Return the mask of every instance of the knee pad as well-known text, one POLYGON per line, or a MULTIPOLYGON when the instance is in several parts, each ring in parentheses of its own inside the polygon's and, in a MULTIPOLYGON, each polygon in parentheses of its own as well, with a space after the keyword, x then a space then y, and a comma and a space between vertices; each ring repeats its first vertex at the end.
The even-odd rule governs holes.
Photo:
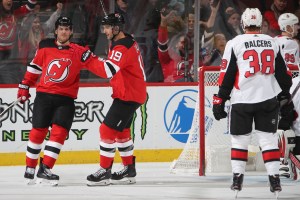
POLYGON ((122 142, 120 143, 126 142, 132 139, 131 138, 130 128, 127 128, 125 129, 121 132, 118 132, 116 136, 116 142, 122 142))
POLYGON ((48 128, 32 128, 31 132, 30 130, 29 139, 30 141, 36 144, 40 144, 43 143, 44 140, 48 132, 48 128))
POLYGON ((251 139, 251 135, 249 134, 245 135, 231 135, 231 140, 232 148, 242 149, 247 150, 248 148, 249 143, 250 145, 251 139))
POLYGON ((290 129, 285 131, 283 130, 279 130, 277 131, 278 135, 278 145, 280 153, 280 156, 285 159, 287 159, 289 154, 289 152, 293 150, 296 144, 295 143, 295 134, 293 130, 290 129))
POLYGON ((62 144, 64 144, 64 142, 68 134, 68 130, 65 128, 56 124, 54 124, 53 123, 52 128, 49 140, 52 141, 62 144))
POLYGON ((262 153, 263 159, 265 163, 269 162, 278 161, 280 160, 280 155, 278 145, 278 134, 276 133, 270 133, 259 131, 257 131, 257 135, 259 144, 262 150, 262 153))
POLYGON ((231 151, 231 160, 235 160, 244 161, 246 162, 248 159, 248 146, 251 140, 251 138, 250 134, 246 135, 231 135, 231 144, 232 142, 231 151))
POLYGON ((100 140, 107 143, 111 143, 115 142, 116 136, 118 132, 118 131, 115 130, 109 127, 104 123, 103 122, 100 126, 99 130, 100 132, 100 140))

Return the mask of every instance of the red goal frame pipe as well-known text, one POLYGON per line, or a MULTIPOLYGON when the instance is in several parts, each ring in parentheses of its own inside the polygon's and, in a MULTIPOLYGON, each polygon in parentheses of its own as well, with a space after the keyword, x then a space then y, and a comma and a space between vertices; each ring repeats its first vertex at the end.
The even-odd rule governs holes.
MULTIPOLYGON (((220 67, 218 66, 201 66, 199 70, 199 116, 199 152, 199 176, 205 176, 205 72, 208 71, 220 71, 220 67)), ((211 98, 212 100, 212 96, 207 98, 211 98)))

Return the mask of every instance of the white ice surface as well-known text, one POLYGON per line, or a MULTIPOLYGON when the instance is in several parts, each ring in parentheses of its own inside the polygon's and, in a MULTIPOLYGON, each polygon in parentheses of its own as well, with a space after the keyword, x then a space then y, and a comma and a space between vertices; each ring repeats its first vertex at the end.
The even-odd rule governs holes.
MULTIPOLYGON (((23 178, 25 166, 12 166, 0 167, 0 199, 5 200, 81 200, 98 199, 109 200, 113 199, 120 200, 126 199, 131 200, 140 200, 149 199, 153 200, 196 199, 234 199, 234 193, 229 188, 231 181, 231 174, 221 174, 208 175, 204 177, 173 174, 169 174, 169 167, 172 163, 137 163, 136 166, 138 174, 136 178, 137 183, 133 185, 117 185, 90 187, 86 186, 86 176, 97 171, 98 164, 76 165, 56 165, 52 171, 60 176, 59 186, 55 187, 37 185, 31 186, 26 185, 23 178)), ((247 173, 245 177, 243 190, 238 194, 238 199, 275 199, 274 194, 270 192, 267 180, 267 176, 263 173, 255 174, 251 173, 247 173)), ((279 195, 279 199, 294 200, 300 200, 300 182, 296 182, 286 179, 281 179, 283 190, 279 195)), ((116 169, 120 167, 118 162, 116 169)))

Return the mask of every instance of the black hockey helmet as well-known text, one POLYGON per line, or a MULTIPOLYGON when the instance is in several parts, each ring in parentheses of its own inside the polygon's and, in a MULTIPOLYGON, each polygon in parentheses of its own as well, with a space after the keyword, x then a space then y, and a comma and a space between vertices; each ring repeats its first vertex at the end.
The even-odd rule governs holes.
POLYGON ((117 26, 121 26, 125 24, 125 21, 123 16, 119 13, 113 13, 106 15, 101 21, 101 25, 106 25, 117 26))
POLYGON ((59 25, 60 26, 69 26, 71 30, 72 28, 72 24, 73 26, 71 19, 67 17, 63 16, 61 17, 60 17, 56 20, 55 25, 55 29, 57 29, 59 25))

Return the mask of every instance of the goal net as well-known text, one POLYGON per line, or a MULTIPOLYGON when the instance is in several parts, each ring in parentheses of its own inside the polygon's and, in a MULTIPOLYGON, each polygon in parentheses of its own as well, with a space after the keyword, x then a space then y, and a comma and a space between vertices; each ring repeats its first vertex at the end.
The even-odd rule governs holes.
MULTIPOLYGON (((214 119, 212 111, 212 95, 218 93, 218 89, 219 67, 208 66, 206 67, 201 67, 199 73, 199 91, 195 108, 192 125, 189 133, 189 137, 183 150, 177 160, 174 160, 171 166, 171 173, 197 174, 204 175, 207 173, 215 173, 220 172, 224 173, 231 172, 231 140, 228 128, 229 128, 228 117, 219 121, 214 119)), ((248 159, 246 167, 246 171, 264 171, 265 169, 260 150, 259 151, 258 143, 255 136, 255 132, 253 132, 251 142, 248 149, 248 159)), ((225 105, 225 109, 228 113, 229 105, 229 101, 227 101, 225 105)), ((293 71, 293 75, 297 77, 298 71, 293 71)))

